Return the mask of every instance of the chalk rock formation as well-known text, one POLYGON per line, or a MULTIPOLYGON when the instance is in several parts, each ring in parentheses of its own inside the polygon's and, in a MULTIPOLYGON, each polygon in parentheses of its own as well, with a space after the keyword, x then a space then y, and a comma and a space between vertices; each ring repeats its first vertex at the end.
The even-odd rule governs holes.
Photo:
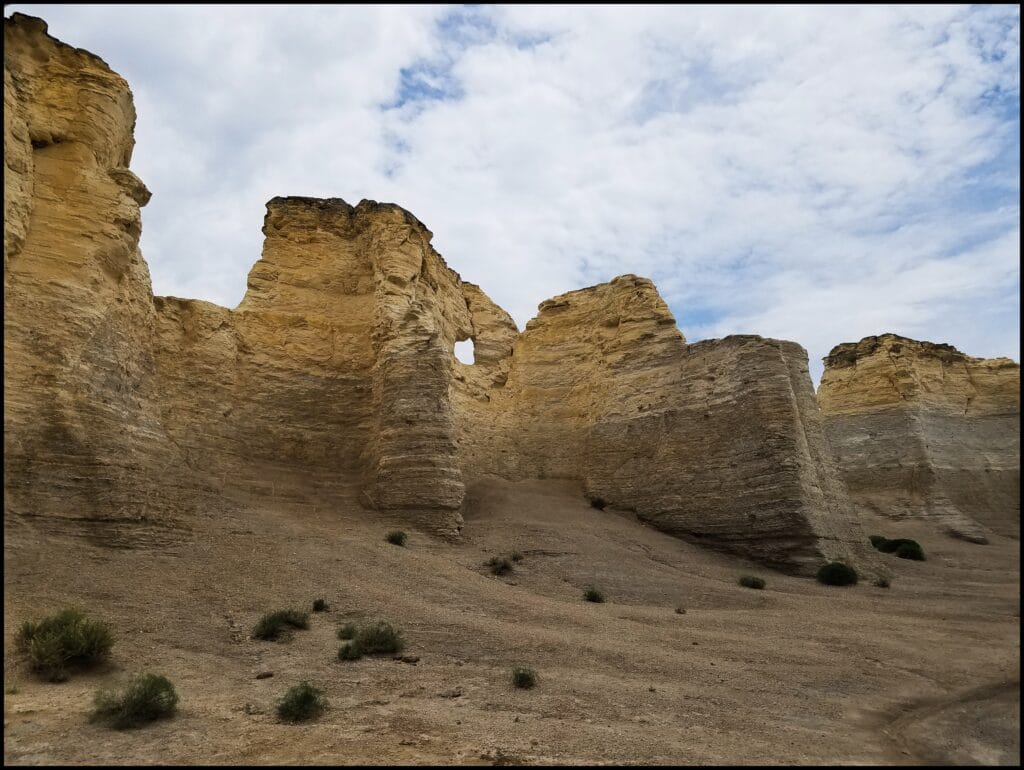
POLYGON ((325 509, 355 502, 361 489, 364 504, 379 510, 400 511, 439 532, 458 533, 464 488, 456 458, 449 393, 454 339, 467 337, 471 317, 456 276, 429 245, 431 234, 414 216, 396 206, 365 201, 355 208, 338 199, 276 198, 267 204, 263 256, 250 271, 247 294, 234 311, 199 301, 157 297, 158 333, 155 347, 161 386, 164 425, 198 473, 241 498, 253 493, 268 499, 289 499, 325 509))
POLYGON ((833 466, 808 374, 806 353, 799 345, 753 336, 735 336, 688 345, 650 280, 626 274, 607 283, 547 300, 515 344, 506 383, 481 397, 456 390, 456 401, 463 469, 469 474, 491 474, 514 479, 544 477, 581 479, 591 497, 628 509, 662 530, 787 568, 809 569, 824 557, 864 557, 859 545, 862 539, 833 466))
POLYGON ((952 347, 886 334, 836 346, 825 360, 826 368, 817 394, 829 436, 854 503, 894 518, 913 516, 932 520, 952 534, 984 543, 988 531, 1019 538, 1020 366, 1008 359, 973 359, 952 347))
POLYGON ((804 573, 825 558, 844 558, 870 568, 871 559, 834 466, 807 371, 805 351, 795 344, 745 335, 688 345, 651 281, 630 275, 546 301, 524 332, 476 286, 462 281, 430 245, 432 233, 412 215, 394 204, 275 197, 266 207, 264 252, 250 272, 246 296, 235 310, 193 300, 152 296, 146 266, 138 251, 139 211, 149 194, 129 170, 134 115, 129 87, 97 58, 51 39, 40 21, 17 14, 5 23, 5 394, 5 515, 166 522, 186 516, 201 501, 205 513, 302 506, 343 515, 359 505, 450 536, 460 531, 465 479, 491 475, 509 479, 548 477, 577 479, 583 490, 666 531, 804 573), (452 354, 457 340, 475 341, 475 364, 463 365, 452 354))
POLYGON ((141 208, 150 193, 128 168, 134 142, 135 114, 128 85, 96 56, 52 39, 41 20, 17 14, 5 21, 4 64, 4 471, 5 511, 36 518, 44 527, 64 527, 115 538, 137 526, 152 535, 171 526, 187 510, 195 494, 178 472, 180 459, 163 429, 157 404, 151 343, 154 315, 148 270, 138 250, 141 208))

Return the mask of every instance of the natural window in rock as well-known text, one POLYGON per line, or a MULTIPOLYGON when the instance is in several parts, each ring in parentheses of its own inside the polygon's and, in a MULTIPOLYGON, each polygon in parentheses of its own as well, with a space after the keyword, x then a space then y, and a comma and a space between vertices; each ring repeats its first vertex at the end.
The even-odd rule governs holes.
POLYGON ((472 338, 467 340, 457 341, 454 346, 454 355, 463 364, 471 365, 475 364, 474 345, 472 338))

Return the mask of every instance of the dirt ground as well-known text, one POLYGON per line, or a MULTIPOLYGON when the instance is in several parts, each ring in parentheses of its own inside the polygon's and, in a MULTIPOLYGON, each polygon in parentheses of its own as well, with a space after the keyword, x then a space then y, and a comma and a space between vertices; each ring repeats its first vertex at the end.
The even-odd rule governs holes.
POLYGON ((254 505, 244 516, 209 513, 183 538, 115 538, 116 547, 24 519, 4 521, 4 758, 6 763, 570 764, 1019 763, 1019 541, 997 538, 985 547, 952 539, 919 522, 865 521, 865 532, 919 539, 929 558, 921 563, 880 555, 893 574, 891 587, 828 587, 695 546, 642 526, 625 513, 591 509, 575 484, 554 481, 511 483, 487 481, 471 487, 461 543, 449 543, 412 531, 404 549, 383 541, 392 524, 358 510, 313 513, 297 505, 254 505), (19 624, 68 605, 77 605, 110 623, 117 635, 110 664, 56 685, 35 680, 13 650, 19 624), (165 673, 181 696, 177 718, 120 733, 87 721, 94 691, 143 670, 165 673), (336 627, 355 617, 383 617, 401 628, 416 664, 383 657, 338 663, 336 627), (288 606, 306 607, 319 596, 331 606, 285 643, 255 641, 248 634, 261 613, 288 606), (278 724, 272 708, 287 688, 304 678, 325 689, 331 707, 318 721, 303 725, 278 724), (483 565, 490 556, 515 550, 524 554, 513 575, 494 577, 483 565), (537 670, 537 688, 517 691, 509 679, 516 662, 537 670), (740 574, 760 575, 768 582, 763 592, 737 586, 740 574), (593 583, 608 596, 605 604, 583 602, 582 590, 593 583))

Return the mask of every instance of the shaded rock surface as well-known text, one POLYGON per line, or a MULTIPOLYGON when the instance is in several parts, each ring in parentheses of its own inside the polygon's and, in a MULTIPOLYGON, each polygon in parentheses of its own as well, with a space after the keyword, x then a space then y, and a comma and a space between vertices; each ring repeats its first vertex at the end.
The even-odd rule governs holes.
POLYGON ((894 518, 921 517, 958 536, 983 543, 990 532, 1019 538, 1020 366, 1007 358, 973 359, 952 347, 886 334, 836 346, 827 358, 818 397, 838 463, 855 503, 894 518))
POLYGON ((129 86, 99 59, 53 40, 41 21, 17 14, 5 23, 5 393, 5 512, 28 517, 133 520, 169 526, 201 505, 208 511, 291 508, 342 515, 358 504, 444 535, 458 534, 467 479, 570 478, 586 492, 665 531, 806 574, 824 558, 846 558, 870 569, 872 561, 836 470, 799 344, 742 335, 688 345, 651 281, 631 275, 547 300, 524 331, 477 286, 462 281, 431 246, 431 232, 398 205, 296 197, 275 198, 267 204, 263 253, 249 274, 246 296, 234 310, 194 300, 152 296, 147 268, 138 250, 139 211, 149 194, 129 170, 134 114, 129 86), (463 365, 452 355, 456 341, 473 339, 476 363, 463 365))

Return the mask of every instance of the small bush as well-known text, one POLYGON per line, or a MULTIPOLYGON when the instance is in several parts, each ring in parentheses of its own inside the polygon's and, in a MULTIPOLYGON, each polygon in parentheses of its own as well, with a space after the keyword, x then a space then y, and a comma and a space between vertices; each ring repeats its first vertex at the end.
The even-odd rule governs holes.
POLYGON ((890 588, 890 580, 885 577, 876 579, 873 583, 874 586, 882 588, 890 588))
POLYGON ((326 600, 322 598, 318 598, 313 601, 312 608, 313 612, 323 612, 327 610, 327 604, 326 600))
POLYGON ((853 585, 857 583, 858 577, 854 568, 841 562, 830 562, 821 566, 817 573, 817 578, 818 582, 828 585, 834 585, 838 586, 853 585))
POLYGON ((512 683, 516 688, 527 689, 533 688, 536 683, 536 673, 530 668, 523 666, 514 666, 512 670, 512 683))
POLYGON ((16 640, 16 648, 27 655, 31 670, 50 681, 62 681, 66 679, 68 667, 87 668, 106 660, 113 643, 113 637, 107 625, 100 621, 89 620, 83 612, 73 608, 67 608, 37 623, 24 622, 16 640))
POLYGON ((511 573, 513 570, 512 562, 508 558, 500 556, 494 556, 486 563, 492 574, 499 576, 511 573))
POLYGON ((603 498, 597 497, 593 497, 589 499, 590 506, 598 510, 603 510, 607 506, 607 502, 603 498))
POLYGON ((592 586, 586 588, 584 592, 583 597, 586 601, 596 603, 604 603, 606 600, 604 595, 600 590, 592 586))
POLYGON ((363 652, 359 644, 354 641, 348 641, 339 648, 337 658, 342 661, 357 660, 363 657, 363 652))
POLYGON ((739 578, 738 583, 741 586, 753 589, 764 589, 766 582, 761 578, 748 575, 744 575, 739 578))
POLYGON ((915 560, 920 561, 925 561, 925 556, 922 547, 916 541, 910 540, 905 540, 898 545, 894 552, 896 557, 903 559, 915 560))
POLYGON ((677 606, 675 609, 675 613, 678 614, 686 614, 687 610, 681 606, 677 606))
POLYGON ((393 530, 395 531, 388 532, 385 539, 388 543, 399 546, 404 546, 406 541, 406 533, 399 530, 393 530))
POLYGON ((523 553, 516 551, 511 553, 509 557, 511 561, 516 563, 521 562, 523 558, 523 553))
POLYGON ((873 536, 870 538, 874 547, 878 550, 884 553, 891 553, 900 558, 925 561, 924 551, 917 541, 903 538, 889 539, 878 536, 873 536))
POLYGON ((322 690, 313 686, 309 682, 303 681, 289 689, 286 694, 276 707, 276 712, 279 719, 284 722, 295 723, 312 720, 321 715, 328 705, 322 690))
POLYGON ((888 542, 888 539, 883 536, 877 535, 871 535, 869 539, 873 547, 881 551, 883 545, 888 542))
POLYGON ((344 624, 338 628, 337 634, 337 638, 343 640, 349 640, 354 638, 357 630, 357 624, 349 622, 344 624))
POLYGON ((94 702, 95 706, 91 719, 105 724, 116 729, 125 729, 137 727, 149 722, 170 717, 175 713, 178 697, 172 684, 167 678, 161 675, 147 673, 134 678, 122 692, 101 691, 96 694, 94 702))
POLYGON ((252 634, 254 638, 265 640, 276 640, 287 627, 299 629, 309 629, 309 615, 299 610, 293 609, 286 609, 265 614, 256 624, 252 634))
POLYGON ((400 652, 404 647, 404 642, 399 631, 392 627, 389 623, 382 621, 360 626, 356 631, 353 641, 360 649, 362 653, 367 655, 379 653, 387 654, 400 652))

